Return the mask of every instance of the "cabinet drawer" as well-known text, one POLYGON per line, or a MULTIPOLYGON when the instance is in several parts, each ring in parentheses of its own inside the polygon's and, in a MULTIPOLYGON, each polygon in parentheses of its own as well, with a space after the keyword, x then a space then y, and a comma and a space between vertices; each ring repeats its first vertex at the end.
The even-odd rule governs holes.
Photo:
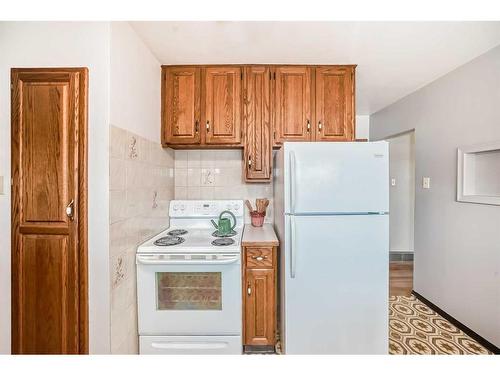
POLYGON ((251 248, 246 248, 246 268, 274 268, 273 253, 273 247, 265 248, 253 248, 249 247, 251 248))

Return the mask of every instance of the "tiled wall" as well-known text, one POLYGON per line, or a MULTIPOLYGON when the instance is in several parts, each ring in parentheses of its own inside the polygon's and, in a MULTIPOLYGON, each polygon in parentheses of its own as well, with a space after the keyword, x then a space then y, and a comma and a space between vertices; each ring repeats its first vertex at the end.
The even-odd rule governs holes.
MULTIPOLYGON (((272 222, 273 217, 272 208, 273 188, 271 183, 245 183, 243 174, 242 161, 242 150, 175 150, 175 199, 249 199, 255 207, 255 198, 268 198, 270 202, 266 217, 266 222, 272 222)), ((248 211, 245 206, 245 222, 250 222, 248 211)))
POLYGON ((138 353, 137 313, 136 294, 135 255, 138 244, 168 227, 168 204, 174 197, 174 152, 170 149, 163 149, 160 144, 145 139, 115 126, 111 126, 110 131, 110 236, 111 314, 111 353, 138 353))

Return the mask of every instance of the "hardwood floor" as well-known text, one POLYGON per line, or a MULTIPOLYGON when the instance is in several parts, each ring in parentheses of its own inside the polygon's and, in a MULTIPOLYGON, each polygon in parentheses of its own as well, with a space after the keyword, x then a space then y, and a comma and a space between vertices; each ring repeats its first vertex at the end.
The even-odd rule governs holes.
POLYGON ((389 277, 390 275, 390 281, 389 296, 410 296, 413 288, 413 261, 391 261, 390 264, 389 277))

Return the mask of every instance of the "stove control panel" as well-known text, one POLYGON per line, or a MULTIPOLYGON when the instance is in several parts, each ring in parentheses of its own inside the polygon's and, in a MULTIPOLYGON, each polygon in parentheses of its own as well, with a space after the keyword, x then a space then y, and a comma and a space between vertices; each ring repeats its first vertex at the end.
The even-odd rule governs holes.
POLYGON ((237 217, 243 217, 244 213, 243 200, 173 200, 170 202, 169 213, 169 217, 209 217, 214 218, 219 216, 222 211, 230 211, 237 217))

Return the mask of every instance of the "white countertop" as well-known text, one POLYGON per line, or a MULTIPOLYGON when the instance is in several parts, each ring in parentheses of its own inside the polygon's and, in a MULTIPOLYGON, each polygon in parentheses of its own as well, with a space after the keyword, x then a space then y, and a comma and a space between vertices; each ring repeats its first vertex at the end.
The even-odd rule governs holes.
POLYGON ((272 224, 265 224, 261 227, 254 227, 249 224, 245 224, 244 229, 242 240, 242 246, 279 246, 279 241, 273 228, 272 224))

